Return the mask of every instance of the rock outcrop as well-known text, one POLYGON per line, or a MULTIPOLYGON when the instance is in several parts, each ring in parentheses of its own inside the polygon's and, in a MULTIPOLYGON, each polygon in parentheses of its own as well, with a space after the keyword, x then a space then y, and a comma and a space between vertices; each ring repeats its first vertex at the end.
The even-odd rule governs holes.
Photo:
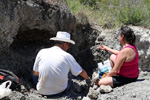
POLYGON ((0 47, 2 49, 8 47, 13 43, 16 38, 16 37, 19 33, 21 36, 24 35, 29 36, 28 38, 26 37, 20 37, 24 42, 26 38, 27 40, 25 41, 35 41, 34 39, 36 38, 36 40, 40 37, 36 37, 41 34, 37 34, 40 33, 43 35, 45 35, 41 33, 44 33, 46 34, 45 31, 47 31, 47 34, 48 37, 45 36, 45 40, 56 33, 59 30, 71 32, 74 26, 76 21, 75 16, 72 15, 69 10, 65 5, 55 2, 51 0, 7 0, 1 0, 0 3, 0 13, 1 11, 0 20, 0 31, 1 33, 0 38, 1 42, 0 47), (34 31, 29 34, 28 30, 29 31, 34 31), (27 33, 22 34, 20 33, 25 32, 27 33))
POLYGON ((141 69, 142 70, 146 71, 150 71, 150 29, 147 29, 140 27, 131 26, 131 27, 134 31, 136 35, 137 39, 136 44, 138 50, 139 56, 139 65, 141 69))
POLYGON ((66 31, 72 33, 75 26, 76 22, 75 16, 71 13, 67 6, 63 4, 59 3, 54 0, 0 0, 0 68, 8 69, 11 70, 20 77, 28 78, 31 75, 28 73, 31 73, 34 60, 37 53, 41 48, 52 46, 53 42, 49 41, 49 38, 55 36, 57 31, 66 31))

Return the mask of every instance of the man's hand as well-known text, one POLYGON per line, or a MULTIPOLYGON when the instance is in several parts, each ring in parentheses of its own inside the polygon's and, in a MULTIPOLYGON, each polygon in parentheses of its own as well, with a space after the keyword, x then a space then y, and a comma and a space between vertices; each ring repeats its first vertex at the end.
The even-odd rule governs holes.
POLYGON ((86 79, 86 84, 87 82, 88 87, 90 87, 92 83, 92 80, 90 79, 86 79))

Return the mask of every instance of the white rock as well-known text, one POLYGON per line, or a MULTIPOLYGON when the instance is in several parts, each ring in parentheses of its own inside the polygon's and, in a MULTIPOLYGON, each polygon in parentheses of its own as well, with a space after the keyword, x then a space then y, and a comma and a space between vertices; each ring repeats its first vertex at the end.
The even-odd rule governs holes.
POLYGON ((108 85, 101 85, 99 88, 100 93, 108 93, 113 91, 112 87, 108 85))
POLYGON ((92 100, 88 97, 83 97, 83 99, 81 100, 92 100))

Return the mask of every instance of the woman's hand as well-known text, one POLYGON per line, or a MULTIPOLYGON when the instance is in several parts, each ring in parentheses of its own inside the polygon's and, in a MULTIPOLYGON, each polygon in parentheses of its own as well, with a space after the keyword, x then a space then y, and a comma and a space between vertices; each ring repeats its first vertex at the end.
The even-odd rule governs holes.
POLYGON ((99 49, 106 50, 107 46, 103 45, 99 47, 96 48, 99 49))

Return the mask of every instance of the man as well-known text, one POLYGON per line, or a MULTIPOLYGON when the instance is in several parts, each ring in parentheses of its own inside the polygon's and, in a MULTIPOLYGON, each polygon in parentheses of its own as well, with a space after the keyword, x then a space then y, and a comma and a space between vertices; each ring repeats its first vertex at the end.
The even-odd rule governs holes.
POLYGON ((33 75, 38 76, 38 82, 36 87, 39 93, 46 96, 51 96, 62 93, 67 89, 68 79, 68 73, 70 72, 75 76, 79 75, 88 80, 90 79, 85 70, 81 68, 81 67, 76 61, 72 55, 66 52, 69 48, 70 47, 70 43, 74 45, 76 43, 72 40, 70 40, 70 34, 66 32, 64 32, 58 31, 56 37, 50 38, 50 40, 54 40, 54 45, 53 47, 40 50, 36 57, 33 69, 33 75))

